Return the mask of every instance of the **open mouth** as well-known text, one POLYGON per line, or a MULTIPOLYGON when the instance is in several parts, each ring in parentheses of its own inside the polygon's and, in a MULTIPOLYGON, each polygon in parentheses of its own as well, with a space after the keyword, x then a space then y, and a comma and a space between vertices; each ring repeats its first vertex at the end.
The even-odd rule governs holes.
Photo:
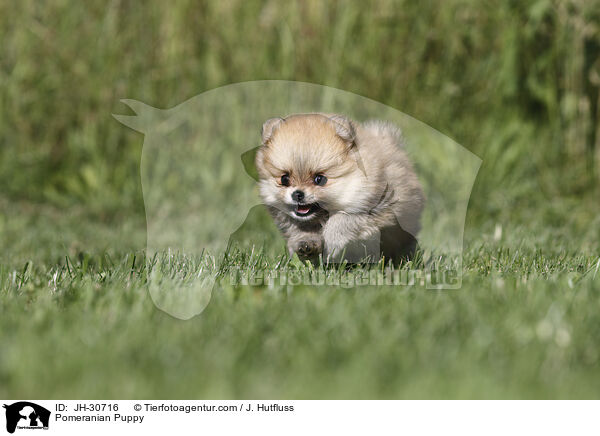
POLYGON ((307 217, 313 214, 321 208, 315 203, 312 204, 297 204, 295 209, 294 210, 295 215, 299 217, 307 217))

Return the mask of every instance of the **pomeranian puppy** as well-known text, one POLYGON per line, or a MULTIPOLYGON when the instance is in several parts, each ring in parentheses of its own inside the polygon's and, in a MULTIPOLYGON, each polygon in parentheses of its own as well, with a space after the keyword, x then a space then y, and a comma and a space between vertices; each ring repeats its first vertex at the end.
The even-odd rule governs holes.
POLYGON ((412 165, 403 149, 400 130, 392 124, 380 121, 357 123, 341 115, 310 113, 266 120, 262 129, 262 144, 256 155, 260 196, 286 240, 289 253, 314 262, 322 255, 325 262, 339 262, 343 260, 353 263, 379 260, 381 255, 396 262, 411 257, 416 247, 416 237, 420 227, 420 217, 425 204, 424 195, 412 165))

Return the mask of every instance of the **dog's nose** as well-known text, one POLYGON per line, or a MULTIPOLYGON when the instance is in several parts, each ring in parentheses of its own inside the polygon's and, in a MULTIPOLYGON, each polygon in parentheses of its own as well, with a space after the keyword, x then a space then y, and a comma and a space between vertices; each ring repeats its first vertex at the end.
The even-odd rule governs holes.
POLYGON ((303 191, 297 190, 293 192, 291 196, 294 201, 298 202, 302 202, 304 199, 304 195, 303 191))

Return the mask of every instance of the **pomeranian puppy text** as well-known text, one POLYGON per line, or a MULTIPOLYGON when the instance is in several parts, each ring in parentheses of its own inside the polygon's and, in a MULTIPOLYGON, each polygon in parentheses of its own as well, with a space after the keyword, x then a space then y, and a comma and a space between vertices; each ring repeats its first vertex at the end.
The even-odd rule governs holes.
POLYGON ((365 261, 378 261, 382 255, 398 263, 414 254, 425 198, 412 165, 403 149, 400 130, 392 124, 380 121, 354 122, 342 115, 311 113, 270 119, 265 122, 262 129, 262 144, 256 155, 260 196, 286 240, 290 255, 297 253, 300 258, 315 261, 322 255, 326 262, 339 262, 343 260, 353 263, 365 261))

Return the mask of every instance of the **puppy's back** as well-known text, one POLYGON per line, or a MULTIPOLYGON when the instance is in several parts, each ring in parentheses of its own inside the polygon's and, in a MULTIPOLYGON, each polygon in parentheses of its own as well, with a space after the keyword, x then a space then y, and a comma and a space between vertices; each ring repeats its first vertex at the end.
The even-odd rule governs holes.
POLYGON ((372 120, 360 124, 359 131, 359 152, 362 159, 373 161, 365 167, 379 168, 382 173, 382 189, 388 188, 391 195, 390 202, 397 220, 403 229, 415 238, 420 228, 420 218, 425 202, 425 197, 414 168, 404 148, 404 142, 401 131, 397 126, 389 122, 377 120, 372 120))

